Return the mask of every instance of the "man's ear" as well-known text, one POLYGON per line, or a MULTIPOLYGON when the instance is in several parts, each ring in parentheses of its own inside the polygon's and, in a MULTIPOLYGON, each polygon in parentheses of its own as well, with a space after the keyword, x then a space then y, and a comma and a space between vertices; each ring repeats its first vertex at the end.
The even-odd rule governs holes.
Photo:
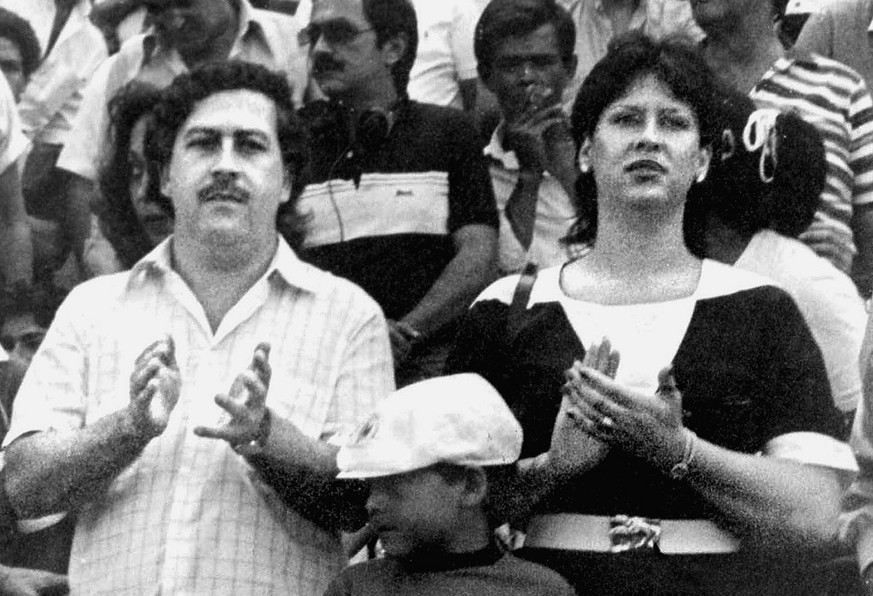
POLYGON ((386 64, 390 69, 398 62, 402 60, 406 54, 409 45, 406 33, 401 32, 384 42, 381 49, 386 64))

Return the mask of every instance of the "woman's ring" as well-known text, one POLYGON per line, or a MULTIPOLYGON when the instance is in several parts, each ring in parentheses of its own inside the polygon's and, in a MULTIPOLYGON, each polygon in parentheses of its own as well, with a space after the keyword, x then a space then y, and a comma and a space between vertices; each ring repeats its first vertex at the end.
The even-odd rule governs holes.
POLYGON ((600 425, 603 427, 611 429, 614 425, 614 421, 608 416, 604 416, 600 421, 600 425))

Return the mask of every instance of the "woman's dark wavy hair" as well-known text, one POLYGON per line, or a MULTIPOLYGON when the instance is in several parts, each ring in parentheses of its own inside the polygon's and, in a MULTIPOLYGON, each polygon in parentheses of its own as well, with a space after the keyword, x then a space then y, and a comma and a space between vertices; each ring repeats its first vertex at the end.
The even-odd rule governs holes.
POLYGON ((0 7, 0 37, 9 39, 18 46, 22 59, 22 67, 25 78, 29 78, 32 73, 38 68, 41 61, 41 50, 39 42, 33 29, 28 21, 10 10, 0 7))
POLYGON ((277 118, 277 135, 284 167, 293 182, 289 200, 279 206, 277 217, 277 229, 295 251, 300 249, 304 240, 307 218, 298 213, 298 200, 308 178, 310 152, 307 133, 296 114, 289 85, 284 76, 263 66, 237 60, 232 60, 207 64, 177 77, 169 87, 163 91, 161 100, 155 108, 153 140, 147 147, 147 154, 162 170, 169 166, 177 134, 198 103, 214 94, 227 91, 247 90, 263 94, 275 103, 277 118))
MULTIPOLYGON (((121 88, 111 99, 108 105, 110 125, 105 154, 98 178, 100 196, 95 207, 101 231, 113 247, 121 263, 129 269, 154 247, 138 218, 130 195, 129 184, 131 173, 131 165, 129 159, 130 138, 135 125, 141 118, 150 114, 161 97, 159 90, 153 86, 134 81, 121 88)), ((156 166, 148 163, 148 184, 146 192, 160 202, 160 185, 156 166)), ((149 144, 150 137, 147 127, 146 148, 149 144)))
MULTIPOLYGON (((615 38, 610 44, 607 55, 596 64, 579 89, 572 112, 571 125, 578 148, 586 138, 591 137, 604 110, 612 103, 623 96, 636 81, 651 74, 669 88, 677 99, 689 105, 696 117, 702 146, 711 146, 720 130, 718 112, 720 96, 718 83, 691 40, 683 37, 675 36, 660 40, 655 40, 636 30, 615 38)), ((574 243, 593 243, 596 236, 597 216, 596 189, 593 174, 588 172, 577 179, 575 203, 577 218, 565 240, 574 243)), ((685 243, 694 254, 702 257, 704 248, 704 218, 702 196, 693 186, 688 195, 684 223, 685 243)))

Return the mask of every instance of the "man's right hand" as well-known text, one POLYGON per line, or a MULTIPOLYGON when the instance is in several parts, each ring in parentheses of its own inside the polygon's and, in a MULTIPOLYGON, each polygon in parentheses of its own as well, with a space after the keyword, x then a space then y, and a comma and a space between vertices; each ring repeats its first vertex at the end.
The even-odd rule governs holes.
POLYGON ((168 424, 170 415, 178 400, 181 386, 180 372, 176 362, 174 340, 168 335, 146 348, 136 360, 130 382, 130 400, 129 409, 133 423, 137 431, 144 436, 151 438, 162 433, 168 424))
POLYGON ((559 179, 569 171, 575 171, 575 156, 576 150, 567 119, 559 104, 544 107, 528 109, 511 122, 507 122, 504 135, 504 144, 514 151, 519 162, 520 168, 525 171, 536 172, 548 171, 554 176, 559 179))

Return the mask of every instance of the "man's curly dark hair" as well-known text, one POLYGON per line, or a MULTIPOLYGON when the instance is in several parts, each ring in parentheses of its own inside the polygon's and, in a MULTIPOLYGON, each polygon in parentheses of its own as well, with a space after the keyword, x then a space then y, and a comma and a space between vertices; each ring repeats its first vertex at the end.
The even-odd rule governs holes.
POLYGON ((296 114, 290 88, 284 76, 263 66, 237 60, 206 64, 188 73, 178 76, 162 94, 161 100, 155 109, 153 140, 147 147, 147 156, 155 161, 161 171, 168 167, 177 134, 198 103, 214 94, 227 91, 248 90, 262 94, 274 102, 277 116, 277 135, 284 167, 293 182, 289 200, 279 206, 277 217, 277 229, 295 251, 301 248, 305 234, 306 218, 297 211, 298 199, 306 183, 309 166, 308 136, 296 114))
POLYGON ((0 37, 9 39, 18 46, 22 59, 23 74, 27 79, 37 69, 41 61, 41 50, 39 42, 32 27, 28 21, 12 11, 0 7, 0 37))
MULTIPOLYGON (((161 97, 161 92, 153 86, 133 81, 120 89, 112 98, 108 104, 110 124, 104 159, 99 172, 100 197, 94 208, 102 232, 114 249, 121 263, 127 268, 131 267, 154 247, 137 216, 130 192, 131 165, 129 158, 130 141, 133 129, 141 118, 150 114, 161 97)), ((172 206, 164 199, 160 199, 160 185, 156 167, 151 163, 148 167, 148 185, 146 191, 156 201, 164 204, 167 209, 172 210, 172 206)), ((146 134, 146 147, 149 140, 146 134)))

